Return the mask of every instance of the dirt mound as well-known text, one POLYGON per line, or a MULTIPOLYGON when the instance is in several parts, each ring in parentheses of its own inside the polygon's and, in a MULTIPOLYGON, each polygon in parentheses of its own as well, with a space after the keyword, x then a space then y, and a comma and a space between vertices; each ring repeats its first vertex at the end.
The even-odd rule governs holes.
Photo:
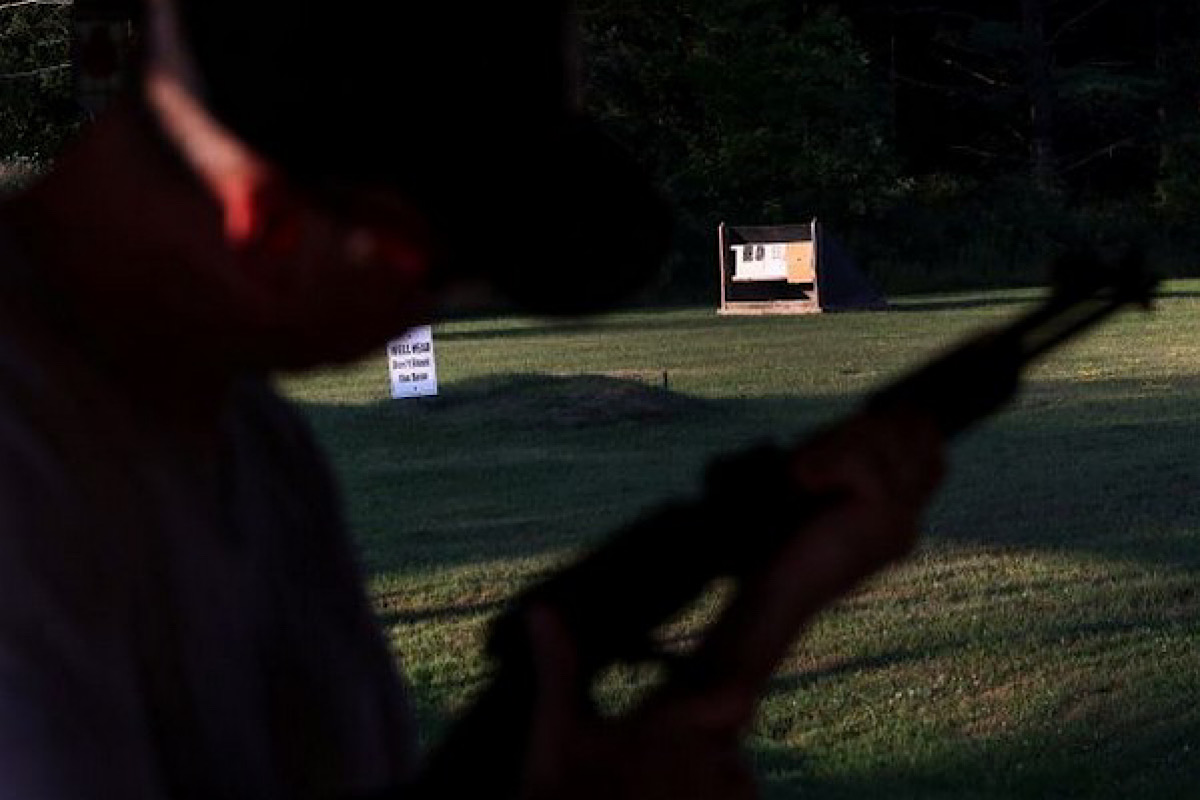
POLYGON ((600 425, 631 421, 666 421, 709 411, 710 405, 707 401, 669 390, 661 374, 617 373, 613 374, 540 375, 514 375, 448 386, 437 405, 447 409, 486 403, 492 412, 545 424, 570 427, 600 425))

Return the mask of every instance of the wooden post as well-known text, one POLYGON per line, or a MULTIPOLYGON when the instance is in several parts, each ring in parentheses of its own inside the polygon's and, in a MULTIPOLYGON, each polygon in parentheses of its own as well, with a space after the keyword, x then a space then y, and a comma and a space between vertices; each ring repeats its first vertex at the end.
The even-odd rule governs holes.
POLYGON ((726 288, 727 272, 725 260, 727 251, 726 242, 726 226, 724 222, 720 222, 718 228, 718 244, 719 250, 718 259, 720 294, 720 303, 719 312, 725 311, 727 303, 726 294, 726 288))
POLYGON ((812 299, 817 311, 821 311, 820 292, 820 260, 821 256, 819 240, 819 227, 817 219, 814 217, 811 222, 812 251, 813 255, 813 288, 812 299))
POLYGON ((1057 178, 1054 147, 1055 110, 1056 100, 1052 71, 1053 59, 1052 37, 1047 32, 1049 9, 1048 0, 1022 0, 1021 5, 1025 63, 1025 80, 1030 116, 1030 169, 1036 187, 1044 192, 1053 189, 1057 178))

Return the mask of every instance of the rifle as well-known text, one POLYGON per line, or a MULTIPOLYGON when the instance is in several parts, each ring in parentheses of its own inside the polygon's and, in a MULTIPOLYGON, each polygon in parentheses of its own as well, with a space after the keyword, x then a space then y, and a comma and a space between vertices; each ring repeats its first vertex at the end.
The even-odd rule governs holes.
MULTIPOLYGON (((739 580, 769 560, 829 498, 803 497, 789 475, 789 449, 768 444, 713 462, 697 499, 670 504, 637 521, 572 564, 521 593, 491 627, 487 650, 494 667, 488 684, 427 761, 417 793, 449 797, 483 796, 512 799, 519 791, 536 688, 525 610, 536 604, 554 608, 573 638, 582 675, 593 680, 611 665, 670 659, 654 650, 653 635, 719 579, 739 580)), ((1066 277, 1039 306, 1007 325, 972 338, 868 397, 860 414, 901 412, 926 414, 949 439, 1000 409, 1016 394, 1022 372, 1031 361, 1105 319, 1129 302, 1149 306, 1155 284, 1134 255, 1111 270, 1090 256, 1076 256, 1062 265, 1066 277)))

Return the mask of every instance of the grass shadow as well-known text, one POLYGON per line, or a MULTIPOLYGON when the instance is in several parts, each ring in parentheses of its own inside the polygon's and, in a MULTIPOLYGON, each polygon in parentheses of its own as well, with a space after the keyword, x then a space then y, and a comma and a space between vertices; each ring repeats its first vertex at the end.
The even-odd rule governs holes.
POLYGON ((1013 411, 987 423, 954 448, 952 476, 943 490, 933 519, 936 536, 999 546, 1095 553, 1107 558, 1177 566, 1189 569, 1200 567, 1196 530, 1200 517, 1200 466, 1195 457, 1196 432, 1200 429, 1200 409, 1190 402, 1200 394, 1200 378, 1181 378, 1148 389, 1147 382, 1121 379, 1080 382, 1042 381, 1025 390, 1013 411))
POLYGON ((1033 296, 1025 297, 1018 296, 1010 297, 987 296, 974 298, 949 297, 943 298, 926 298, 898 301, 888 309, 903 313, 922 312, 953 311, 986 308, 1019 307, 1030 307, 1036 300, 1033 296))
MULTIPOLYGON (((709 458, 761 440, 763 431, 806 430, 844 413, 851 405, 841 397, 708 400, 687 396, 658 385, 653 377, 511 375, 448 386, 443 396, 432 403, 378 403, 361 406, 308 405, 305 409, 331 449, 346 487, 354 526, 362 533, 372 571, 442 568, 498 559, 534 557, 579 545, 656 506, 695 492, 709 458)), ((1196 568, 1200 555, 1192 531, 1200 515, 1200 470, 1192 449, 1200 417, 1178 399, 1200 395, 1200 378, 1148 393, 1140 382, 1124 380, 1033 384, 1010 410, 971 433, 953 447, 951 475, 929 519, 933 539, 1009 547, 1085 551, 1099 555, 1196 568)))
POLYGON ((407 569, 445 569, 504 559, 539 557, 586 543, 654 506, 695 492, 708 459, 760 438, 761 431, 777 430, 785 417, 793 426, 824 417, 831 402, 706 400, 665 389, 652 377, 512 375, 451 385, 434 402, 374 403, 358 406, 307 404, 304 409, 332 454, 347 495, 352 525, 362 539, 368 569, 375 574, 407 569))

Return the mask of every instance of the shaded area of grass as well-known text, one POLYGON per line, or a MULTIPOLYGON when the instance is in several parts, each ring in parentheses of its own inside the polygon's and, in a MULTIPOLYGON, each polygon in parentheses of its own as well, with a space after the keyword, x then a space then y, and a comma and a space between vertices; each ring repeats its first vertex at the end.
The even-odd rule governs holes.
MULTIPOLYGON (((1155 315, 1128 314, 1038 366, 1014 406, 955 444, 950 477, 928 519, 928 535, 917 557, 846 600, 819 621, 781 668, 754 730, 752 745, 769 797, 1192 797, 1200 774, 1200 633, 1197 430, 1200 425, 1200 338, 1194 334, 1198 284, 1172 284, 1155 315)), ((413 681, 423 726, 431 738, 464 705, 486 672, 478 652, 487 621, 512 593, 588 542, 659 502, 695 491, 703 465, 712 455, 756 441, 800 435, 852 409, 865 392, 968 332, 1009 318, 1037 291, 903 300, 906 312, 781 319, 717 319, 708 310, 619 315, 582 326, 507 319, 456 323, 435 333, 444 392, 436 402, 386 402, 383 360, 285 384, 305 405, 343 476, 380 615, 413 681)), ((613 695, 639 691, 644 679, 635 672, 612 681, 613 695)), ((683 639, 712 613, 707 605, 684 620, 683 639)))
POLYGON ((659 500, 693 491, 706 459, 743 443, 747 436, 741 401, 694 399, 636 379, 604 377, 515 376, 471 381, 452 387, 438 401, 405 406, 382 402, 353 408, 330 406, 308 408, 319 427, 337 430, 347 448, 337 457, 343 474, 354 473, 360 481, 351 508, 371 572, 425 570, 539 556, 584 542, 659 500))

